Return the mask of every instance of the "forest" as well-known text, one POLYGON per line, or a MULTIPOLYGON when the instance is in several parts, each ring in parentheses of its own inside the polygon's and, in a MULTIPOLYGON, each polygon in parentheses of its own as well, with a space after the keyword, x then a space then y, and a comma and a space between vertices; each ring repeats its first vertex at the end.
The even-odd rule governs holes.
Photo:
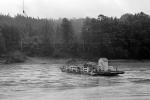
POLYGON ((71 57, 80 58, 95 58, 106 57, 110 59, 150 59, 150 16, 141 11, 140 13, 133 14, 127 13, 123 15, 119 18, 113 17, 109 17, 101 14, 96 18, 92 18, 88 17, 84 18, 74 18, 70 19, 66 18, 54 19, 47 19, 27 17, 19 14, 13 17, 6 15, 0 15, 0 57, 16 51, 22 52, 28 56, 48 57, 65 58, 71 57))

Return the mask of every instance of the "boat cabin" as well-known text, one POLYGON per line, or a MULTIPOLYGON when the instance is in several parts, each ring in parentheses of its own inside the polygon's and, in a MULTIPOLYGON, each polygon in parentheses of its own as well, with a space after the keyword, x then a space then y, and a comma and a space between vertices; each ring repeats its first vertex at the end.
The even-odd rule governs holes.
POLYGON ((100 70, 105 71, 114 71, 114 70, 113 66, 109 66, 108 63, 108 59, 106 58, 100 58, 98 61, 98 66, 100 70))

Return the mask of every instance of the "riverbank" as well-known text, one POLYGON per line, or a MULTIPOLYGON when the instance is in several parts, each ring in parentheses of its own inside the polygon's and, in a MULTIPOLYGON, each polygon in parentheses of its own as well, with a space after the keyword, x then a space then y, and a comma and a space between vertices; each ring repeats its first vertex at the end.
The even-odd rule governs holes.
MULTIPOLYGON (((88 60, 73 58, 57 58, 43 57, 26 57, 26 60, 24 62, 16 63, 9 63, 12 64, 64 64, 68 61, 71 60, 75 60, 77 62, 81 62, 81 63, 85 61, 90 61, 92 60, 88 60)), ((128 59, 130 60, 124 59, 109 59, 110 66, 111 65, 112 65, 116 66, 120 64, 129 65, 133 66, 139 64, 137 65, 148 64, 150 63, 150 60, 140 60, 128 59)), ((5 60, 4 59, 0 59, 0 64, 4 64, 5 60)), ((97 62, 96 60, 94 61, 92 62, 94 62, 98 63, 97 62)))
POLYGON ((30 64, 63 64, 69 60, 70 59, 65 59, 61 58, 59 59, 55 58, 41 57, 27 57, 27 60, 23 63, 30 64))
MULTIPOLYGON (((88 61, 88 60, 73 58, 57 58, 43 57, 26 57, 26 58, 25 62, 17 63, 18 64, 64 64, 68 61, 72 59, 74 59, 78 62, 79 61, 83 62, 81 61, 88 61)), ((113 64, 116 63, 130 63, 128 64, 135 63, 142 63, 140 64, 145 63, 150 63, 150 60, 140 60, 128 59, 130 60, 126 59, 109 59, 109 62, 113 64)), ((6 61, 4 59, 0 59, 0 64, 2 64, 6 61)), ((93 62, 98 62, 96 60, 93 62)))

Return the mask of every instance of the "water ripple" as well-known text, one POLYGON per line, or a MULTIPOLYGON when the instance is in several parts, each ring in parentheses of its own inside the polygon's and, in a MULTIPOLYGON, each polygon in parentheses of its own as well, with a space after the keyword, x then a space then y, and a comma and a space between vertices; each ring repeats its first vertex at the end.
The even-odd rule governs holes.
MULTIPOLYGON (((24 95, 39 93, 40 94, 52 92, 63 91, 78 89, 78 91, 82 94, 79 89, 88 89, 92 91, 91 89, 92 88, 98 89, 98 92, 104 96, 112 96, 112 94, 116 97, 118 93, 121 96, 127 96, 131 97, 140 96, 148 96, 150 95, 150 91, 145 90, 148 89, 150 90, 150 86, 147 84, 150 84, 150 78, 149 80, 150 74, 150 68, 148 67, 140 67, 139 69, 136 67, 127 66, 123 65, 122 69, 125 70, 126 68, 126 73, 122 75, 114 77, 107 77, 99 76, 101 77, 96 77, 85 75, 70 74, 61 72, 59 68, 60 64, 29 64, 27 65, 24 64, 20 65, 1 65, 0 68, 0 98, 4 98, 7 100, 8 96, 13 96, 15 97, 23 94, 24 95), (137 90, 137 87, 141 87, 139 88, 137 90)), ((93 97, 97 94, 96 91, 93 91, 95 94, 91 93, 93 97)), ((89 95, 91 94, 86 93, 89 95)), ((98 94, 97 97, 99 97, 98 94)), ((99 99, 94 99, 97 100, 99 99)))

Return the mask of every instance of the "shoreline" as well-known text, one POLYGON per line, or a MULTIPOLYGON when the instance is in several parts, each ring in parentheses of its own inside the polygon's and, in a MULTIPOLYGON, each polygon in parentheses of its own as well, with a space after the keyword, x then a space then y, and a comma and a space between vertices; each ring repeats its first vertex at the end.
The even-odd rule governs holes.
MULTIPOLYGON (((26 61, 25 62, 17 63, 9 63, 12 64, 64 64, 69 60, 73 59, 77 59, 77 61, 87 61, 89 60, 78 58, 58 58, 44 57, 27 57, 26 61)), ((117 62, 124 63, 150 63, 150 60, 143 60, 129 59, 109 59, 109 62, 112 63, 117 63, 115 62, 119 63, 117 62)), ((0 66, 2 63, 3 65, 5 60, 4 59, 0 59, 0 66)), ((98 62, 96 60, 92 62, 98 62)), ((93 61, 91 60, 90 60, 88 61, 93 61)))

